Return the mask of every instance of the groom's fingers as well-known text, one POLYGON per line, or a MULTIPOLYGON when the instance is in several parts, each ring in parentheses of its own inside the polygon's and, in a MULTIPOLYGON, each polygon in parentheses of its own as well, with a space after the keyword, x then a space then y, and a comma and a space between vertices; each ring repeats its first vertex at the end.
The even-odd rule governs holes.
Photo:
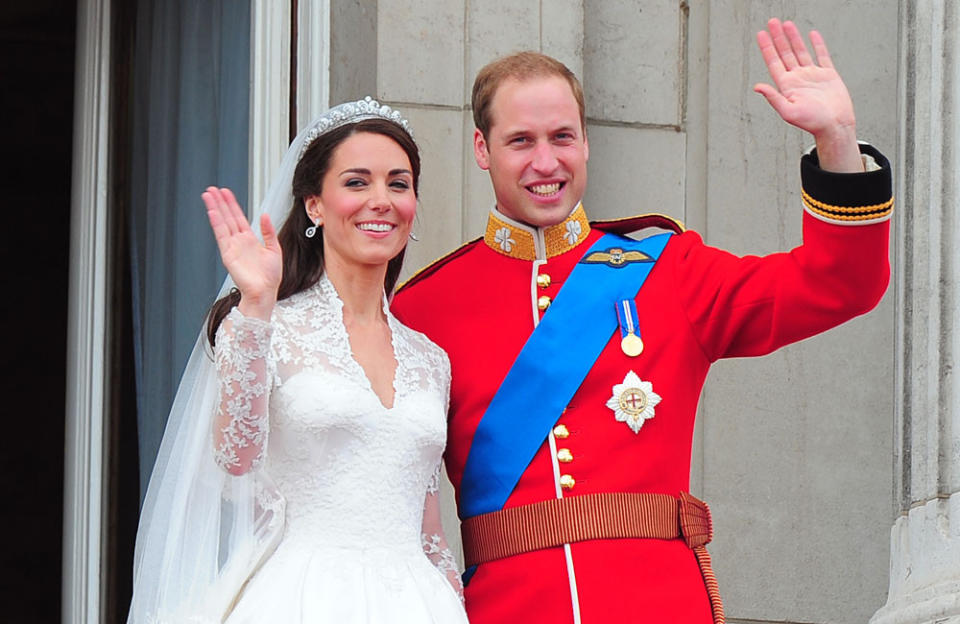
POLYGON ((808 66, 813 64, 812 59, 802 38, 797 28, 793 22, 788 21, 783 24, 783 29, 790 44, 792 50, 800 66, 808 66))
POLYGON ((760 30, 757 34, 757 42, 759 49, 773 81, 778 85, 782 76, 786 70, 770 36, 768 32, 760 30))
POLYGON ((791 70, 799 65, 790 43, 785 33, 782 25, 778 19, 773 18, 768 21, 768 29, 775 48, 781 60, 783 65, 787 70, 791 70))
POLYGON ((817 58, 817 62, 821 67, 828 68, 833 68, 833 64, 824 40, 820 33, 813 29, 809 34, 812 45, 817 58))

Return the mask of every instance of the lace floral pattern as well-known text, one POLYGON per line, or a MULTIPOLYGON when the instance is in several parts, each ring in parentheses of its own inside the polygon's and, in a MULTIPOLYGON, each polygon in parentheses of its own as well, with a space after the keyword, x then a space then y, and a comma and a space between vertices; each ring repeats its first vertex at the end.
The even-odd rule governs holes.
POLYGON ((235 473, 257 468, 261 464, 268 431, 266 401, 269 386, 268 377, 268 355, 272 331, 271 325, 257 319, 245 317, 235 308, 218 328, 215 355, 221 397, 217 417, 215 460, 224 469, 235 473))
POLYGON ((437 462, 427 487, 427 492, 424 508, 423 532, 421 534, 421 543, 424 553, 430 561, 444 576, 456 591, 462 603, 464 599, 464 589, 459 567, 455 558, 446 541, 442 526, 440 514, 439 497, 441 474, 441 460, 437 462))
MULTIPOLYGON (((325 560, 375 561, 381 583, 388 584, 394 573, 402 586, 410 574, 394 562, 416 558, 429 569, 424 557, 440 570, 461 597, 462 588, 456 562, 443 537, 439 511, 440 462, 445 442, 450 370, 446 354, 421 334, 401 325, 390 313, 384 298, 383 307, 391 333, 396 366, 393 407, 384 407, 353 354, 343 320, 343 304, 331 282, 324 276, 316 285, 276 304, 269 324, 248 318, 233 309, 218 331, 215 359, 221 381, 218 418, 214 433, 214 455, 218 464, 234 475, 261 468, 273 480, 285 500, 283 539, 257 576, 287 575, 307 553, 316 553, 325 560)), ((246 592, 256 592, 256 577, 246 592)))
POLYGON ((462 602, 464 601, 464 589, 459 567, 452 552, 446 545, 444 537, 440 534, 435 533, 429 535, 424 532, 421 537, 424 552, 439 571, 444 574, 456 591, 462 602))
POLYGON ((440 463, 438 463, 428 483, 426 491, 428 495, 433 494, 437 494, 439 491, 441 474, 441 467, 440 463))

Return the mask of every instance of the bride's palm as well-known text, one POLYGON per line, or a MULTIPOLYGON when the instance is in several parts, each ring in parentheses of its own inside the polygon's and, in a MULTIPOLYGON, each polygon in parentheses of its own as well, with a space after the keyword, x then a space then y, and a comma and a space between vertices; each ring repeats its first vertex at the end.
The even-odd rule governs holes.
POLYGON ((231 191, 225 188, 209 187, 202 195, 223 263, 240 292, 242 298, 255 301, 275 301, 282 274, 282 253, 272 224, 266 214, 260 219, 264 242, 262 244, 251 228, 243 212, 231 191))

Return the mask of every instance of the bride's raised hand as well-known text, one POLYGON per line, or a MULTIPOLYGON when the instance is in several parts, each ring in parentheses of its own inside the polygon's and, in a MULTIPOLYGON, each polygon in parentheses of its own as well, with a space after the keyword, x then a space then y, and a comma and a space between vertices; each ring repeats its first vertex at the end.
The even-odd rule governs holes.
POLYGON ((208 187, 202 195, 211 227, 214 233, 222 261, 241 294, 240 311, 245 315, 269 320, 272 309, 275 303, 282 273, 282 254, 275 230, 268 216, 263 214, 260 221, 263 243, 257 238, 232 192, 226 188, 208 187))

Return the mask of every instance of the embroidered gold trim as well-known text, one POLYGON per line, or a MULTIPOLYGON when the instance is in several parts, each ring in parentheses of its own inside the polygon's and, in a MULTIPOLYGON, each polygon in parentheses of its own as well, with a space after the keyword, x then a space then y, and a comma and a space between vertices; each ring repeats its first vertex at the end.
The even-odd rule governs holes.
POLYGON ((877 213, 861 215, 838 215, 834 213, 826 212, 818 209, 814 207, 808 206, 809 209, 816 214, 823 217, 828 220, 842 222, 851 222, 870 221, 887 218, 892 212, 888 211, 881 213, 877 213))
POLYGON ((536 247, 533 234, 525 230, 516 227, 502 220, 491 211, 487 224, 484 240, 487 246, 502 254, 519 259, 530 260, 536 259, 536 247))
POLYGON ((839 206, 826 203, 815 199, 806 192, 806 190, 802 190, 802 196, 805 203, 813 210, 826 216, 834 215, 841 219, 840 215, 860 215, 868 213, 871 215, 867 218, 873 218, 893 209, 894 198, 892 197, 884 203, 862 206, 839 206))
MULTIPOLYGON (((512 224, 498 217, 496 213, 491 210, 483 241, 493 250, 504 255, 521 260, 532 261, 537 259, 535 238, 532 228, 512 224)), ((588 236, 591 227, 581 204, 562 222, 542 229, 546 258, 550 258, 566 252, 580 244, 588 236)))

